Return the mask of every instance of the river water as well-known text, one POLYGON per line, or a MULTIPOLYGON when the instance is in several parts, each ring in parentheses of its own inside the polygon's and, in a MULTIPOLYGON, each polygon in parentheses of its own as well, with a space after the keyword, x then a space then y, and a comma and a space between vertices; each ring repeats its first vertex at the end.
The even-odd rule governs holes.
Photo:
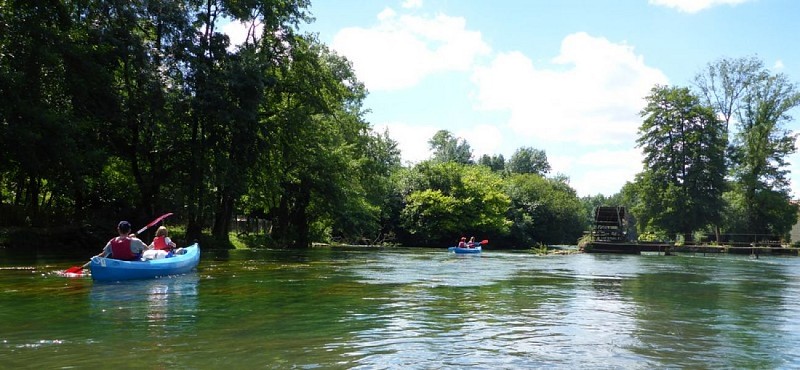
POLYGON ((711 255, 616 255, 584 254, 539 256, 523 252, 484 251, 481 256, 459 256, 437 249, 316 248, 304 251, 263 250, 204 253, 197 272, 184 276, 123 283, 97 283, 88 278, 66 278, 55 273, 78 262, 54 258, 19 259, 0 255, 0 368, 154 368, 217 369, 276 368, 311 369, 428 369, 461 368, 506 369, 551 368, 631 369, 670 368, 799 368, 800 356, 800 258, 711 255))

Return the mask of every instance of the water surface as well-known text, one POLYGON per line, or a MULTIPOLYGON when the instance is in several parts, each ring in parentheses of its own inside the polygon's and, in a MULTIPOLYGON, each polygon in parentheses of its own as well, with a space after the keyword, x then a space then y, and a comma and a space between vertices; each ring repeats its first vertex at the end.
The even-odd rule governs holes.
POLYGON ((713 255, 644 256, 587 254, 555 256, 539 256, 522 252, 485 251, 481 256, 462 256, 432 249, 317 248, 305 251, 262 250, 204 253, 198 272, 184 276, 123 283, 97 283, 88 278, 65 278, 53 273, 78 263, 57 258, 26 260, 4 257, 0 263, 0 364, 8 368, 230 368, 362 368, 366 369, 497 368, 511 369, 534 368, 800 368, 795 350, 800 344, 800 259, 713 255))

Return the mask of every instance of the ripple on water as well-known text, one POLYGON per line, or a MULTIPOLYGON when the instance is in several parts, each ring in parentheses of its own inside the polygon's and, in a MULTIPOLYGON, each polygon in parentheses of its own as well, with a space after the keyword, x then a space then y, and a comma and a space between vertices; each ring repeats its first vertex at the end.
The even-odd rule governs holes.
POLYGON ((305 251, 233 251, 226 258, 203 260, 198 274, 190 277, 115 285, 94 284, 90 279, 66 279, 44 274, 42 268, 0 270, 0 292, 4 292, 0 313, 0 358, 4 367, 70 367, 217 368, 465 368, 798 368, 800 364, 794 348, 800 339, 800 259, 685 256, 622 256, 600 255, 541 256, 518 252, 485 251, 481 256, 457 256, 441 251, 406 249, 324 249, 305 251), (113 352, 121 346, 136 347, 136 352, 99 357, 95 354, 113 352))

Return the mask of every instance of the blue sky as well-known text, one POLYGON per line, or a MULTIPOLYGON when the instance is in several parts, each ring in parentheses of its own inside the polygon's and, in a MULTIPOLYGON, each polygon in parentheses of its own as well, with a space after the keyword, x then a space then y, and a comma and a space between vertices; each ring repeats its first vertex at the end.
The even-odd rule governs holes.
MULTIPOLYGON (((709 63, 723 57, 759 56, 773 72, 787 74, 793 82, 800 81, 800 28, 794 20, 800 13, 800 0, 488 0, 316 0, 310 9, 316 21, 301 28, 318 34, 321 41, 352 61, 356 72, 370 92, 364 106, 371 111, 366 117, 377 130, 388 128, 391 137, 399 142, 405 162, 417 162, 430 156, 427 142, 437 130, 445 129, 470 143, 476 159, 483 154, 503 154, 507 160, 518 147, 532 147, 546 151, 554 173, 565 174, 580 196, 615 193, 642 168, 640 152, 635 143, 644 98, 655 84, 690 86, 693 76, 709 63)), ((793 173, 794 197, 800 195, 800 173, 793 173)), ((786 127, 796 132, 800 126, 795 120, 786 127)), ((800 156, 792 156, 792 163, 800 163, 800 156)))

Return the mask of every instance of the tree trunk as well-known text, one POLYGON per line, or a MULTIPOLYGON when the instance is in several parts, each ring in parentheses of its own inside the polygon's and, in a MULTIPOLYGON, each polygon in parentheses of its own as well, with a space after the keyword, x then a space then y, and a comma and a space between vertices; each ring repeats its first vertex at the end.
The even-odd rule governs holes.
POLYGON ((284 186, 284 191, 282 195, 277 209, 275 210, 274 223, 272 231, 272 237, 281 245, 287 245, 289 230, 289 200, 291 193, 287 186, 284 186))
POLYGON ((226 189, 222 190, 221 200, 215 213, 214 224, 212 228, 212 236, 218 240, 228 240, 228 234, 230 230, 230 222, 233 212, 233 198, 226 189))
POLYGON ((292 247, 299 249, 310 247, 310 237, 309 233, 310 225, 309 219, 307 211, 310 201, 310 187, 303 182, 301 182, 292 213, 292 224, 294 225, 296 232, 293 239, 292 247))

